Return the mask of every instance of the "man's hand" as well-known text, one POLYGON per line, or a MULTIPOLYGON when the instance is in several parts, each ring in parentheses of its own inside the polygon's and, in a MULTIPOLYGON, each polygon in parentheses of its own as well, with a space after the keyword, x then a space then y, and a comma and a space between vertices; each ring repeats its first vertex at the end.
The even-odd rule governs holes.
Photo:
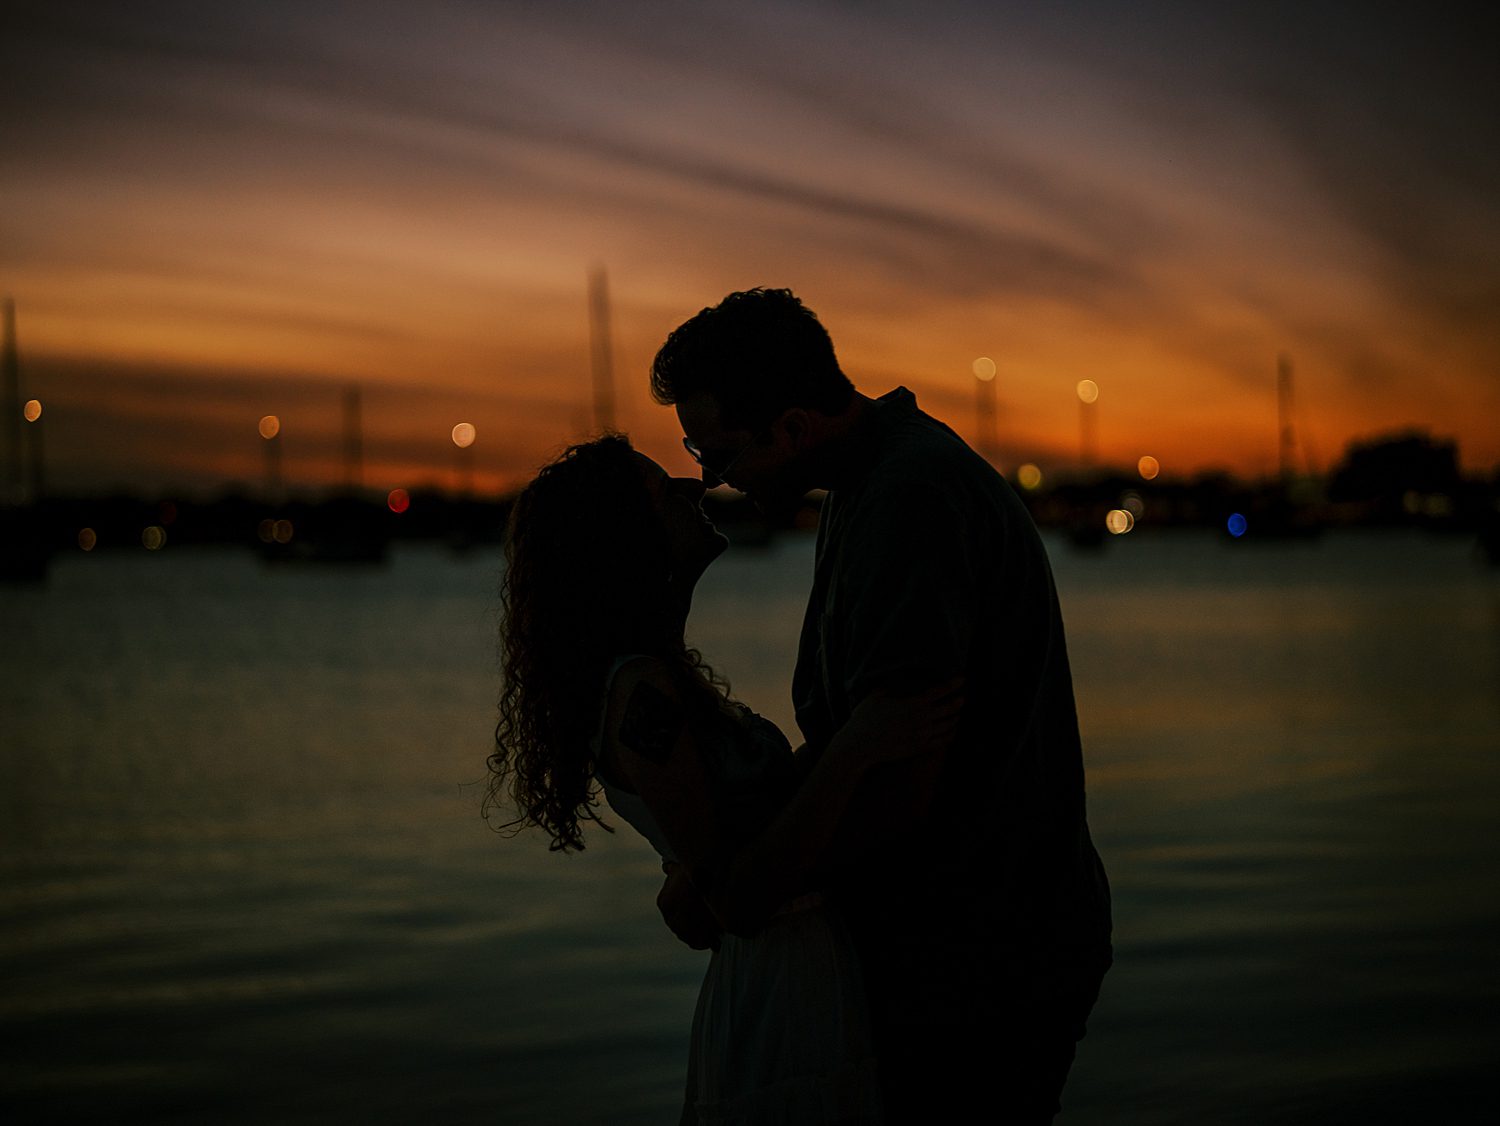
POLYGON ((717 949, 720 941, 721 927, 691 882, 689 870, 684 866, 670 860, 663 863, 666 878, 657 897, 657 906, 667 926, 679 940, 695 950, 717 949))

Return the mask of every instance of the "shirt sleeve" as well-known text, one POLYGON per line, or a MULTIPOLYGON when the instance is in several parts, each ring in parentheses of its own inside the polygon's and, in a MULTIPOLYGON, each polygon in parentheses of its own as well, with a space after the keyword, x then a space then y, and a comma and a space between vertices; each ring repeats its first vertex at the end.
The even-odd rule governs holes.
POLYGON ((931 485, 905 484, 879 497, 879 504, 868 504, 850 524, 844 546, 846 554, 826 628, 837 631, 845 660, 839 678, 849 708, 878 688, 901 693, 959 673, 966 667, 980 605, 969 530, 949 495, 931 485))

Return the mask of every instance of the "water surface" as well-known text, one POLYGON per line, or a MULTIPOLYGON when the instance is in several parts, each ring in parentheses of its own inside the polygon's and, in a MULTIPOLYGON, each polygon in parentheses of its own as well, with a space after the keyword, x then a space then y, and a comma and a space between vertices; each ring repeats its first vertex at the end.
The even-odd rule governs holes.
MULTIPOLYGON (((0 1104, 23 1112, 17 1121, 646 1123, 672 1121, 702 956, 677 946, 655 918, 656 858, 627 831, 594 834, 583 856, 550 855, 540 839, 498 839, 477 817, 495 698, 495 557, 405 548, 385 570, 265 570, 245 553, 209 550, 63 559, 45 591, 0 588, 0 769, 0 1036, 0 1104)), ((1091 821, 1116 889, 1117 959, 1067 1091, 1065 1123, 1395 1122, 1473 1119, 1494 1109, 1488 1071, 1500 1055, 1496 801, 1500 771, 1500 576, 1479 566, 1462 540, 1350 533, 1314 545, 1254 546, 1193 534, 1131 535, 1093 557, 1050 543, 1069 632, 1089 773, 1091 821)), ((729 675, 740 697, 790 730, 787 687, 812 553, 807 538, 727 555, 706 579, 695 608, 692 639, 729 675)))

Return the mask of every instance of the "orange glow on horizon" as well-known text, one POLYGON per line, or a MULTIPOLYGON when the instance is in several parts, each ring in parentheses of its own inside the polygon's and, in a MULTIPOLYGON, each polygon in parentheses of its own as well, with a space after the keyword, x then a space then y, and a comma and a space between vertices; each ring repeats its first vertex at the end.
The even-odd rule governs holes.
POLYGON ((1402 26, 1373 17, 1346 53, 1337 20, 1314 12, 1291 40, 1260 20, 1202 20, 1203 51, 1225 66, 1182 66, 1182 27, 1106 13, 1061 35, 978 5, 965 21, 931 21, 917 44, 897 20, 849 6, 780 7, 753 21, 761 68, 731 78, 702 63, 722 48, 725 15, 686 5, 671 37, 615 34, 632 17, 442 3, 392 11, 329 50, 329 21, 296 8, 274 21, 211 4, 135 15, 128 35, 96 41, 74 20, 30 19, 17 42, 29 123, 7 141, 6 247, 27 391, 46 404, 47 481, 61 490, 174 487, 254 491, 277 456, 287 490, 337 487, 344 479, 339 389, 361 387, 362 479, 374 494, 452 481, 455 443, 476 491, 513 487, 590 428, 594 419, 587 273, 608 267, 615 424, 671 471, 689 471, 672 411, 651 402, 645 378, 654 352, 674 327, 734 289, 789 285, 830 330, 842 368, 870 396, 904 385, 995 463, 1065 474, 1080 460, 1079 376, 1087 373, 1088 460, 1140 476, 1145 448, 1180 480, 1211 469, 1258 477, 1278 470, 1276 355, 1293 357, 1299 467, 1327 473, 1351 441, 1413 427, 1456 440, 1467 472, 1500 466, 1500 343, 1484 314, 1500 268, 1482 252, 1498 229, 1483 146, 1470 143, 1490 118, 1457 75, 1459 27, 1432 27, 1434 51, 1393 74, 1372 62, 1402 48, 1402 26), (1282 129, 1258 75, 1273 57, 1332 106, 1375 104, 1365 95, 1426 75, 1403 115, 1310 114, 1282 129), (859 49, 822 56, 816 94, 799 68, 811 29, 859 49), (275 448, 263 449, 245 421, 274 404, 275 448), (229 31, 245 47, 235 66, 217 65, 229 31), (1423 239, 1381 216, 1421 214, 1423 239), (485 443, 456 441, 455 418, 485 433, 485 443), (1407 177, 1381 175, 1432 148, 1407 177), (1182 102, 1192 115, 1158 114, 1148 107, 1182 102), (320 73, 288 82, 313 57, 320 73))

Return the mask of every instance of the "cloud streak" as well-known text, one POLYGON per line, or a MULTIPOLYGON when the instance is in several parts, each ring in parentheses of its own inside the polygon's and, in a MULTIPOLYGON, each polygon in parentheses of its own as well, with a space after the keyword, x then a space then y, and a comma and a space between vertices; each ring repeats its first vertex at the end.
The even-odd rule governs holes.
POLYGON ((595 261, 612 266, 625 415, 665 444, 670 425, 635 386, 655 344, 681 318, 743 284, 793 284, 825 314, 853 371, 923 384, 957 408, 968 399, 972 355, 995 352, 1027 448, 1067 448, 1064 392, 1083 370, 1107 383, 1122 444, 1172 432, 1171 459, 1184 466, 1226 456, 1241 469, 1263 461, 1262 401, 1276 352, 1289 349, 1324 400, 1326 443, 1416 421, 1458 435, 1472 462, 1500 460, 1500 440, 1473 422, 1496 398, 1497 184, 1493 77, 1437 23, 1411 29, 1321 6, 1213 9, 1171 4, 1008 8, 950 3, 923 9, 805 2, 747 9, 731 5, 602 5, 268 5, 220 10, 166 3, 30 8, 1 52, 16 114, 0 125, 4 239, 31 355, 313 375, 483 398, 498 385, 557 409, 538 413, 531 450, 568 435, 586 383, 582 274, 595 261), (1193 440, 1195 417, 1215 436, 1193 440))

